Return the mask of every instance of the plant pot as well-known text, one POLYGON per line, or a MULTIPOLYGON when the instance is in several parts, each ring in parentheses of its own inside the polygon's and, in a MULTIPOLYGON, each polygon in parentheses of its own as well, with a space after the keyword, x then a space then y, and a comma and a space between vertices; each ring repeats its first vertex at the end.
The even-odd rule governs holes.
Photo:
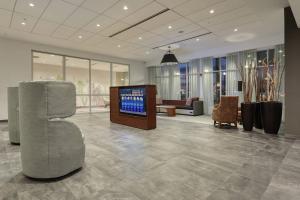
POLYGON ((252 103, 241 103, 241 112, 243 113, 241 113, 243 125, 244 130, 247 131, 252 131, 254 122, 254 104, 252 103))
POLYGON ((262 120, 265 133, 273 134, 277 134, 279 130, 281 124, 282 116, 282 103, 277 101, 272 101, 268 102, 262 102, 261 105, 262 120))
POLYGON ((260 129, 264 128, 263 127, 262 120, 261 108, 261 104, 260 102, 256 102, 255 104, 254 102, 254 124, 255 128, 260 129))

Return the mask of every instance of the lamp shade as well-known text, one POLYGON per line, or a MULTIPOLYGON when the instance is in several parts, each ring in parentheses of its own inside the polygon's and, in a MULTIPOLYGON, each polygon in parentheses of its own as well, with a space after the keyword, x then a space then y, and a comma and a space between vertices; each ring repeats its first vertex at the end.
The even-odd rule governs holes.
POLYGON ((161 64, 165 65, 178 64, 178 61, 175 55, 169 51, 163 56, 161 63, 161 64))

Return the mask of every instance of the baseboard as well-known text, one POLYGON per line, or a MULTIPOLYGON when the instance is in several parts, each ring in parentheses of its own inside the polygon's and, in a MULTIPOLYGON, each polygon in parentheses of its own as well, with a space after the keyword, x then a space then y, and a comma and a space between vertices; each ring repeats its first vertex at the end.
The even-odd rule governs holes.
POLYGON ((0 122, 8 122, 7 118, 6 120, 0 120, 0 122))

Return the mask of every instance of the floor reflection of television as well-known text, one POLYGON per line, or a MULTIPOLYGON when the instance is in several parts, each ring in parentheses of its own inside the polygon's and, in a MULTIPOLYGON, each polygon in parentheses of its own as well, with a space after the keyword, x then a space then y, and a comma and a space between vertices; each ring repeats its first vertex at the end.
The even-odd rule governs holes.
POLYGON ((120 112, 123 113, 136 115, 143 116, 147 116, 146 99, 145 88, 139 88, 134 87, 130 88, 123 88, 119 89, 120 108, 120 112))

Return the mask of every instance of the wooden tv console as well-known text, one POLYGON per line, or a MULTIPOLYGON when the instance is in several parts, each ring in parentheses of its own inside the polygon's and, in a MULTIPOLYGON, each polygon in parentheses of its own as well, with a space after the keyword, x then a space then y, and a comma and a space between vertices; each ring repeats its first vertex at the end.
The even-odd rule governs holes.
POLYGON ((111 122, 125 125, 129 126, 146 130, 155 129, 156 127, 156 86, 154 85, 136 85, 132 86, 128 86, 110 87, 110 118, 111 122), (145 88, 147 116, 142 116, 123 113, 120 112, 120 105, 119 90, 123 88, 145 88))

